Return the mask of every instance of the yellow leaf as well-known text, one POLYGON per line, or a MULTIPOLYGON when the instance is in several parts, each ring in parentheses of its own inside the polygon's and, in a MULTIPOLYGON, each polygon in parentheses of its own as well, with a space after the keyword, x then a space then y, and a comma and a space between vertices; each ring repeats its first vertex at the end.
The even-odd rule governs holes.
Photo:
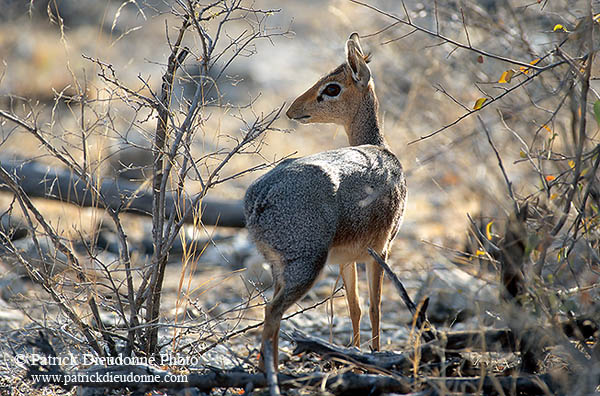
POLYGON ((494 221, 493 220, 489 222, 486 227, 486 236, 488 240, 492 240, 491 228, 494 221))
POLYGON ((474 110, 479 110, 487 100, 487 98, 480 98, 478 99, 477 99, 473 107, 474 110))
POLYGON ((510 83, 512 77, 514 73, 514 71, 512 70, 506 70, 508 71, 504 71, 499 80, 498 83, 510 83))
POLYGON ((548 182, 550 182, 556 179, 555 176, 549 175, 545 177, 545 180, 548 182))
POLYGON ((483 251, 478 249, 476 252, 476 256, 484 256, 487 254, 483 251))
POLYGON ((541 126, 543 127, 543 128, 547 130, 550 134, 552 134, 552 130, 545 124, 541 126))
POLYGON ((550 200, 553 200, 557 198, 558 196, 558 194, 557 193, 553 193, 552 195, 551 193, 550 200))
MULTIPOLYGON (((528 74, 532 71, 531 70, 530 68, 521 66, 519 69, 523 74, 528 74)), ((538 63, 541 59, 539 58, 537 58, 528 63, 531 65, 534 65, 538 63)))
POLYGON ((560 24, 556 24, 553 29, 554 32, 558 31, 556 30, 561 30, 566 32, 567 31, 564 27, 564 26, 560 24))
POLYGON ((519 154, 521 158, 527 158, 527 154, 522 150, 521 149, 519 154))
POLYGON ((569 160, 568 164, 572 170, 573 169, 575 168, 575 162, 573 160, 569 160))

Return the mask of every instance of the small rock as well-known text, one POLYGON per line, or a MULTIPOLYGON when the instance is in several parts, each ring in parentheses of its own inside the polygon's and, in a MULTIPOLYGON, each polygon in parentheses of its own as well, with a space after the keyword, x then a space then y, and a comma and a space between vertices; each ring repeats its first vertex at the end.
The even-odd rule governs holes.
POLYGON ((26 279, 26 277, 11 270, 10 266, 5 263, 0 256, 0 299, 4 299, 5 301, 9 301, 13 298, 19 295, 24 295, 28 289, 26 279))
MULTIPOLYGON (((25 223, 21 219, 7 215, 3 215, 5 216, 0 217, 0 242, 4 242, 4 238, 3 235, 6 235, 12 241, 24 238, 28 235, 28 229, 25 223)), ((0 251, 4 248, 0 245, 0 251)))
POLYGON ((189 387, 191 388, 185 388, 180 390, 175 393, 176 396, 199 396, 204 395, 197 389, 199 388, 193 388, 189 387))
POLYGON ((151 146, 148 142, 148 138, 142 131, 136 130, 132 130, 127 135, 124 140, 113 146, 112 152, 108 161, 108 166, 105 171, 105 175, 110 178, 115 176, 133 182, 137 182, 141 183, 151 178, 153 166, 153 155, 151 146))
POLYGON ((280 364, 284 364, 290 360, 290 354, 286 352, 282 351, 280 351, 278 355, 278 360, 280 364))
POLYGON ((487 309, 498 304, 498 290, 496 286, 475 277, 463 271, 448 261, 437 262, 425 278, 415 300, 416 305, 424 298, 429 297, 429 304, 427 312, 430 321, 438 323, 447 323, 462 320, 485 313, 487 309))
POLYGON ((266 263, 261 255, 256 254, 249 257, 244 260, 244 265, 246 270, 243 274, 243 278, 251 289, 258 288, 260 291, 271 287, 273 283, 272 274, 270 266, 266 263))
POLYGON ((6 322, 17 322, 15 323, 21 322, 24 318, 24 314, 19 310, 12 307, 7 303, 4 300, 0 299, 0 322, 4 328, 6 326, 6 322))
MULTIPOLYGON (((39 252, 32 238, 25 238, 13 241, 15 248, 26 261, 31 265, 49 276, 67 269, 67 258, 65 254, 55 249, 54 245, 47 237, 38 237, 39 247, 42 254, 41 258, 39 252)), ((27 272, 18 259, 12 253, 4 252, 0 256, 4 262, 10 266, 13 271, 19 274, 26 274, 27 272)))
POLYGON ((114 312, 100 312, 100 320, 102 321, 103 327, 107 328, 111 328, 126 329, 126 325, 124 321, 122 316, 114 312))
MULTIPOLYGON (((19 295, 23 295, 27 292, 28 288, 23 276, 13 273, 7 270, 5 273, 4 270, 0 276, 0 298, 9 301, 19 295)), ((2 270, 2 266, 0 262, 0 271, 2 270)))
POLYGON ((245 267, 244 263, 247 258, 258 254, 253 244, 249 241, 248 236, 244 233, 238 233, 231 237, 213 238, 214 243, 209 244, 201 256, 201 261, 210 263, 223 265, 225 264, 232 269, 239 269, 245 267))

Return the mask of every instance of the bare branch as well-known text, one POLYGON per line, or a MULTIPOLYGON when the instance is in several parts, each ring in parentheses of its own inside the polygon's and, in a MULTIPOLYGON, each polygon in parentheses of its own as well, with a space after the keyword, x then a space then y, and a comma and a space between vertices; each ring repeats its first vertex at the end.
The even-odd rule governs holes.
POLYGON ((513 203, 514 207, 514 213, 519 213, 519 206, 515 198, 513 190, 512 183, 508 177, 501 158, 499 153, 491 138, 490 133, 487 127, 482 118, 478 115, 478 119, 482 127, 486 134, 487 139, 496 156, 498 162, 498 166, 499 166, 505 181, 508 191, 510 197, 513 203))
MULTIPOLYGON (((478 48, 473 47, 469 44, 466 45, 450 38, 442 35, 438 32, 434 32, 430 30, 414 24, 409 17, 406 21, 388 12, 386 12, 376 7, 360 1, 358 0, 349 0, 354 3, 370 9, 380 14, 390 18, 399 23, 404 24, 420 31, 434 37, 441 39, 444 43, 448 43, 460 48, 469 50, 484 56, 517 65, 533 69, 539 71, 550 69, 563 62, 559 62, 545 66, 539 66, 494 54, 478 48)), ((408 16, 408 13, 405 8, 406 15, 408 16)))

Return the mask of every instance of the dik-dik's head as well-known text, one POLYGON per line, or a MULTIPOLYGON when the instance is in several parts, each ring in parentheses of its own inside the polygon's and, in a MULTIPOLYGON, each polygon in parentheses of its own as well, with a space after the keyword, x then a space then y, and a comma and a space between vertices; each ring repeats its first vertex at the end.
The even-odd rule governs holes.
POLYGON ((304 123, 332 123, 347 125, 351 122, 358 110, 360 104, 363 100, 365 95, 374 95, 371 80, 371 73, 367 64, 369 56, 364 54, 359 43, 359 37, 357 33, 352 33, 346 43, 346 61, 321 79, 293 102, 286 113, 289 118, 304 123))

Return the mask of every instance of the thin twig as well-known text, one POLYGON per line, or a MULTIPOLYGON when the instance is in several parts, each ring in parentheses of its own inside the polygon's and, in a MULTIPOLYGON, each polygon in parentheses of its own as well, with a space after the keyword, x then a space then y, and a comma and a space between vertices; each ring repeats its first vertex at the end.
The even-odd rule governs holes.
POLYGON ((519 206, 517 201, 515 198, 513 190, 512 183, 508 177, 500 155, 496 147, 493 142, 488 129, 482 118, 478 115, 477 117, 482 127, 486 134, 487 139, 496 156, 498 163, 500 169, 504 178, 508 191, 510 197, 513 203, 514 207, 514 213, 519 213, 519 206))

